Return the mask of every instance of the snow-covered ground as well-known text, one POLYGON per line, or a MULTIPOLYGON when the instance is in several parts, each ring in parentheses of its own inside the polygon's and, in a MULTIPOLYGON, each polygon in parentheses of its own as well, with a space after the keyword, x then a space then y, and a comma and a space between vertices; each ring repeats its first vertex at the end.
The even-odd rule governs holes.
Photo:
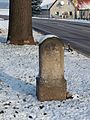
POLYGON ((64 20, 65 21, 69 21, 81 23, 86 23, 90 24, 90 20, 77 19, 59 19, 63 21, 64 20))
POLYGON ((2 34, 5 34, 3 33, 7 34, 8 28, 8 20, 3 21, 5 20, 1 20, 0 23, 0 29, 3 31, 2 34))
MULTIPOLYGON (((38 45, 34 46, 26 45, 21 46, 15 45, 11 45, 3 43, 2 44, 3 33, 6 38, 7 32, 7 28, 5 24, 4 25, 5 31, 3 31, 0 34, 1 41, 0 46, 0 120, 90 120, 90 58, 88 58, 74 51, 69 53, 66 49, 64 55, 65 66, 64 71, 65 69, 65 78, 67 81, 67 91, 68 91, 72 94, 74 98, 62 101, 49 101, 41 102, 37 100, 36 95, 36 79, 35 79, 38 74, 39 70, 39 60, 38 45)), ((41 34, 34 31, 34 36, 35 40, 41 38, 41 34)), ((0 23, 0 29, 2 29, 1 26, 3 26, 1 22, 0 23)))
POLYGON ((0 15, 9 15, 9 9, 0 9, 0 15))
POLYGON ((6 42, 6 37, 8 33, 8 21, 1 20, 0 23, 0 42, 6 42))
POLYGON ((41 19, 47 19, 54 20, 67 21, 75 22, 82 23, 86 23, 90 24, 90 20, 77 19, 65 19, 53 18, 42 18, 38 17, 34 17, 32 18, 41 19))

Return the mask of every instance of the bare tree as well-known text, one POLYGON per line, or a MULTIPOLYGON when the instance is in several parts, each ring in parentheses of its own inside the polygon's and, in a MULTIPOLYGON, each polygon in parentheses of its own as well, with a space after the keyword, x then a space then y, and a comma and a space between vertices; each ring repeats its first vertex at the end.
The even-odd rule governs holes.
POLYGON ((20 45, 27 44, 35 44, 32 33, 32 8, 31 6, 32 0, 10 0, 10 5, 9 9, 10 8, 9 23, 9 28, 7 41, 10 41, 11 44, 16 44, 20 45))

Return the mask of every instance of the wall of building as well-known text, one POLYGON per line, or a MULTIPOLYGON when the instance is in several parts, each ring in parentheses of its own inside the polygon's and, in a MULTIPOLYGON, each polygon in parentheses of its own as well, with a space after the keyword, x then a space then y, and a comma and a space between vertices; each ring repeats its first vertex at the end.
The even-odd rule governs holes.
POLYGON ((54 17, 67 18, 74 18, 75 10, 74 6, 67 0, 58 0, 52 7, 50 10, 50 17, 54 17))
POLYGON ((83 19, 90 20, 90 9, 83 9, 85 10, 81 9, 83 10, 79 10, 79 15, 80 17, 78 18, 83 19))
POLYGON ((50 16, 50 10, 47 9, 47 10, 42 9, 41 14, 42 17, 49 18, 50 16))

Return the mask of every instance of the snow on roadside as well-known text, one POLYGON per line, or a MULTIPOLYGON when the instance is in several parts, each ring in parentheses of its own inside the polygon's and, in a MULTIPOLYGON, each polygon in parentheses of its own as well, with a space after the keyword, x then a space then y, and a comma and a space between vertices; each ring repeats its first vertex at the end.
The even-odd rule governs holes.
POLYGON ((81 23, 86 23, 90 24, 90 20, 77 19, 59 19, 63 21, 63 20, 66 21, 76 22, 81 23))
MULTIPOLYGON (((21 46, 16 45, 11 45, 0 43, 0 120, 51 120, 90 120, 90 58, 88 58, 74 51, 69 53, 66 49, 65 52, 64 58, 65 62, 65 78, 67 81, 67 88, 69 92, 73 95, 74 99, 70 99, 62 101, 51 101, 47 102, 47 101, 43 102, 39 102, 36 97, 36 79, 35 79, 38 74, 39 70, 39 60, 38 45, 34 46, 25 45, 21 46)), ((34 31, 34 36, 35 40, 40 39, 42 35, 34 31)))
POLYGON ((6 42, 6 38, 8 33, 8 20, 3 21, 5 20, 1 20, 0 23, 0 42, 4 42, 2 43, 6 42))
POLYGON ((9 15, 9 9, 0 9, 0 15, 9 15))
POLYGON ((41 19, 47 19, 54 20, 67 21, 75 22, 82 23, 86 23, 90 24, 90 20, 77 19, 65 19, 53 18, 42 18, 38 17, 34 17, 32 18, 41 19))
POLYGON ((1 21, 0 22, 0 29, 1 33, 0 36, 5 35, 7 35, 8 29, 8 20, 4 20, 6 21, 3 20, 1 21))

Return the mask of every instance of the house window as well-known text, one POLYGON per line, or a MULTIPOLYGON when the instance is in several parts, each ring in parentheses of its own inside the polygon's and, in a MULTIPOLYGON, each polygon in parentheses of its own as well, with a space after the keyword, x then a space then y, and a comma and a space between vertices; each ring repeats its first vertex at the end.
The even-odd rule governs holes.
POLYGON ((59 12, 55 12, 55 15, 59 15, 59 12))
POLYGON ((64 4, 64 1, 60 1, 62 2, 58 2, 56 6, 56 7, 60 7, 64 6, 65 2, 64 4))
POLYGON ((56 12, 56 15, 59 15, 59 12, 56 12))
POLYGON ((72 16, 72 11, 69 12, 70 16, 72 16))
POLYGON ((57 12, 57 15, 59 15, 59 12, 57 12))

